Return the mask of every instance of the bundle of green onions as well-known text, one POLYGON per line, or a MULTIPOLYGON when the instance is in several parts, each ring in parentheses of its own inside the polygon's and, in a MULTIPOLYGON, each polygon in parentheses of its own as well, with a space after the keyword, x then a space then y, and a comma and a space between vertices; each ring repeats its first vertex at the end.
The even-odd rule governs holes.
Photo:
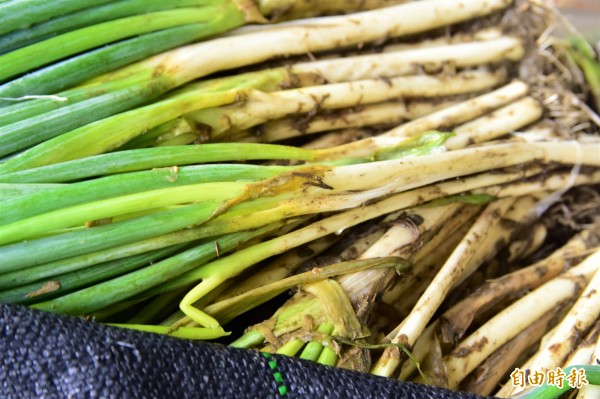
MULTIPOLYGON (((598 335, 600 323, 598 261, 600 190, 600 119, 593 106, 598 95, 600 67, 591 49, 578 39, 566 43, 551 34, 558 14, 544 1, 475 0, 367 1, 234 0, 154 1, 60 1, 9 0, 0 3, 0 283, 0 301, 53 312, 92 317, 103 323, 190 339, 219 339, 236 347, 253 348, 382 375, 486 394, 495 393, 516 367, 542 371, 584 369, 591 384, 600 384, 598 335), (236 329, 257 312, 266 321, 236 329)), ((496 394, 560 395, 550 384, 531 391, 513 379, 496 394)), ((591 398, 596 392, 593 385, 577 387, 581 398, 591 398)))

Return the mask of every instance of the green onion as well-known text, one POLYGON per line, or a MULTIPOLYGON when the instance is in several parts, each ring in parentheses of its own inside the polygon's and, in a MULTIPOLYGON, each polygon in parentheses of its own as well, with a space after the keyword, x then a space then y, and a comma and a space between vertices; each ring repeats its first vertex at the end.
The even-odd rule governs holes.
POLYGON ((110 0, 82 0, 78 1, 70 0, 59 0, 50 2, 42 0, 13 0, 0 4, 0 34, 6 33, 16 29, 24 29, 35 23, 41 22, 62 14, 106 3, 110 0))
POLYGON ((7 290, 0 292, 0 301, 4 303, 12 303, 29 304, 53 297, 61 296, 90 284, 103 281, 130 272, 153 262, 182 248, 182 244, 171 247, 152 251, 142 254, 98 264, 83 269, 60 275, 54 276, 50 279, 17 287, 12 289, 7 290), (39 292, 50 282, 56 283, 56 288, 47 292, 39 292))
POLYGON ((71 13, 66 13, 31 27, 0 36, 0 53, 7 52, 41 40, 79 28, 107 21, 139 14, 168 9, 206 5, 211 0, 177 0, 166 3, 160 0, 124 0, 88 8, 71 13))
POLYGON ((168 280, 210 260, 217 256, 215 252, 215 246, 224 251, 228 251, 236 247, 239 243, 265 233, 269 228, 259 230, 232 234, 212 240, 145 268, 74 293, 49 301, 34 305, 35 308, 69 314, 86 314, 118 302, 121 300, 142 292, 160 283, 168 280))

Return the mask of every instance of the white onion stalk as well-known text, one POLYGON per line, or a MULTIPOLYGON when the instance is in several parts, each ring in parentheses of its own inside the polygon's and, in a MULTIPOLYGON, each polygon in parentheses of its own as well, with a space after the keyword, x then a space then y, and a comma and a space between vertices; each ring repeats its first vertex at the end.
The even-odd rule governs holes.
POLYGON ((386 135, 391 136, 411 136, 429 130, 438 130, 442 127, 451 126, 466 122, 483 115, 489 112, 512 102, 526 95, 529 89, 528 85, 520 81, 515 81, 501 88, 474 98, 439 111, 422 118, 407 123, 389 131, 386 135))
POLYGON ((531 97, 526 97, 501 108, 489 114, 457 127, 453 131, 457 136, 450 138, 446 143, 446 148, 451 149, 463 148, 470 144, 492 140, 518 130, 540 119, 543 113, 543 108, 540 103, 531 97))
POLYGON ((505 34, 497 27, 491 27, 472 32, 456 32, 451 35, 445 35, 437 37, 425 39, 416 43, 393 43, 384 46, 383 51, 386 52, 406 50, 410 50, 441 46, 443 45, 456 44, 475 41, 484 41, 497 39, 503 36, 505 34))
POLYGON ((340 47, 356 45, 385 38, 398 37, 421 32, 490 14, 508 7, 513 2, 509 0, 490 0, 483 2, 479 0, 426 0, 343 16, 326 17, 296 21, 249 33, 216 39, 176 49, 108 75, 102 78, 118 78, 148 67, 163 71, 176 71, 175 81, 182 84, 217 71, 222 71, 267 60, 275 56, 313 53, 340 47))
POLYGON ((417 49, 397 50, 398 51, 321 60, 312 62, 295 64, 289 67, 292 74, 314 74, 319 76, 329 83, 334 83, 358 80, 411 75, 418 73, 424 67, 428 72, 439 71, 446 64, 450 64, 456 67, 476 67, 508 60, 517 61, 523 57, 524 53, 523 45, 519 39, 508 36, 504 36, 488 41, 476 41, 417 49))
POLYGON ((451 100, 442 101, 420 100, 415 100, 408 102, 389 102, 364 106, 357 108, 339 110, 339 114, 329 115, 322 115, 318 114, 313 117, 298 118, 294 117, 270 121, 258 127, 259 135, 254 139, 264 142, 273 142, 299 136, 333 130, 376 125, 397 125, 406 120, 412 120, 429 114, 457 103, 451 100))
POLYGON ((508 297, 522 291, 534 289, 555 277, 569 267, 572 259, 585 253, 598 244, 600 237, 595 231, 599 226, 596 224, 576 235, 566 244, 555 251, 548 257, 524 268, 490 281, 479 287, 476 291, 453 306, 440 317, 440 330, 443 341, 450 343, 462 338, 475 316, 484 309, 488 309, 499 303, 508 297))
MULTIPOLYGON (((235 275, 245 268, 267 257, 285 252, 290 249, 332 233, 335 233, 368 220, 448 195, 456 194, 489 185, 507 183, 522 177, 522 172, 513 172, 505 174, 497 173, 478 176, 463 180, 456 180, 426 187, 395 195, 372 204, 339 213, 305 227, 273 239, 239 251, 234 254, 202 267, 198 269, 198 280, 207 275, 212 275, 211 279, 204 279, 202 283, 197 286, 195 291, 189 292, 186 301, 195 302, 201 297, 209 292, 221 282, 235 275), (233 262, 237 268, 232 272, 227 272, 217 263, 233 262), (213 274, 211 270, 213 268, 219 272, 213 274)), ((205 321, 201 310, 196 310, 193 315, 195 320, 201 323, 205 321)), ((188 323, 191 319, 186 317, 181 323, 188 323)))
POLYGON ((510 242, 512 237, 518 233, 520 226, 531 223, 540 216, 539 207, 539 202, 549 195, 543 191, 539 191, 518 198, 502 217, 502 222, 491 227, 487 233, 486 237, 482 240, 479 247, 476 251, 471 266, 466 268, 454 286, 455 288, 466 280, 476 269, 480 265, 489 260, 498 252, 499 248, 498 243, 505 243, 510 242))
POLYGON ((569 356, 568 356, 561 367, 564 368, 571 366, 587 364, 591 365, 595 364, 595 356, 596 348, 600 338, 600 320, 597 320, 591 328, 585 338, 569 356))
MULTIPOLYGON (((458 282, 470 265, 471 259, 476 256, 478 246, 482 243, 491 228, 500 222, 499 216, 505 214, 515 201, 511 198, 497 200, 490 204, 471 228, 465 237, 436 275, 407 318, 403 320, 391 342, 401 344, 409 347, 413 346, 416 340, 423 330, 452 287, 458 282)), ((400 354, 397 348, 387 348, 372 369, 371 373, 383 376, 391 376, 400 364, 400 354)))
POLYGON ((494 351, 514 337, 527 327, 530 323, 552 309, 561 302, 575 297, 587 283, 600 267, 600 263, 597 259, 600 253, 587 257, 584 262, 541 286, 510 305, 492 318, 458 345, 453 352, 445 357, 445 362, 447 367, 450 387, 455 389, 461 380, 494 351))
POLYGON ((470 392, 487 396, 491 395, 500 382, 516 363, 521 355, 527 351, 533 344, 540 340, 551 325, 553 318, 557 317, 562 307, 558 306, 534 321, 520 333, 497 350, 492 354, 471 373, 461 384, 461 389, 470 392))
MULTIPOLYGON (((576 399, 592 399, 596 398, 600 396, 600 386, 594 385, 586 385, 580 389, 578 395, 576 399)), ((600 364, 600 336, 598 336, 595 345, 594 351, 591 357, 591 361, 587 364, 597 365, 600 364)), ((598 322, 596 325, 595 331, 598 331, 598 322)))
POLYGON ((438 326, 436 322, 434 322, 425 329, 416 342, 412 351, 411 350, 412 358, 410 362, 406 362, 402 365, 398 379, 403 380, 407 380, 417 369, 417 365, 423 361, 431 350, 436 330, 438 326))
MULTIPOLYGON (((423 223, 417 226, 409 221, 403 223, 402 219, 397 222, 372 246, 360 255, 359 259, 366 259, 374 257, 391 256, 399 256, 409 259, 416 250, 416 242, 427 242, 438 228, 452 218, 461 208, 463 204, 452 204, 438 207, 413 208, 408 212, 408 216, 415 214, 423 218, 423 223)), ((373 269, 338 277, 338 281, 348 294, 353 304, 360 309, 374 304, 375 297, 382 292, 386 285, 386 278, 390 274, 388 270, 377 270, 373 269)), ((360 313, 365 313, 363 309, 360 313)))
POLYGON ((448 95, 469 93, 492 88, 503 82, 506 75, 501 71, 494 73, 485 71, 462 72, 450 77, 418 76, 397 77, 384 80, 379 79, 365 80, 308 87, 268 93, 252 89, 244 96, 242 104, 226 107, 201 109, 187 114, 187 118, 193 121, 210 127, 209 135, 213 140, 223 134, 238 132, 271 120, 294 114, 305 114, 322 109, 338 109, 385 101, 400 97, 436 97, 448 95))
MULTIPOLYGON (((409 159, 378 162, 356 166, 352 165, 333 168, 312 168, 306 171, 311 175, 320 176, 322 182, 332 188, 331 193, 342 191, 347 193, 356 190, 368 190, 361 194, 363 200, 407 190, 445 179, 513 165, 529 161, 541 160, 547 162, 557 159, 569 161, 568 146, 546 148, 548 143, 518 143, 494 145, 486 147, 453 151, 433 156, 422 156, 409 159), (456 168, 447 168, 447 164, 455 164, 456 168)), ((387 200, 374 204, 371 212, 365 211, 369 206, 359 207, 360 215, 338 220, 340 214, 272 240, 239 251, 229 256, 203 266, 197 270, 202 282, 187 294, 180 306, 189 316, 209 327, 216 325, 214 321, 192 304, 210 292, 224 281, 237 275, 252 264, 271 256, 328 234, 372 218, 387 200)), ((322 199, 306 196, 299 199, 300 211, 306 206, 312 212, 316 212, 315 204, 321 204, 319 210, 331 209, 329 202, 343 200, 348 206, 353 200, 343 194, 338 198, 325 195, 322 199)), ((578 153, 570 153, 570 162, 600 162, 595 156, 596 146, 577 144, 578 153)), ((280 211, 290 216, 297 214, 293 203, 289 203, 286 209, 280 211)), ((244 219, 260 218, 260 213, 254 213, 244 219)), ((448 195, 448 191, 428 194, 436 196, 448 195)), ((417 203, 424 201, 426 196, 422 195, 416 198, 417 203)), ((393 206, 393 210, 403 209, 398 202, 393 206)), ((406 206, 414 205, 414 196, 406 206)))
MULTIPOLYGON (((405 275, 383 294, 383 301, 396 308, 400 315, 407 315, 435 275, 467 232, 476 214, 481 211, 481 206, 465 206, 441 227, 438 233, 419 248, 411 259, 413 263, 410 273, 405 275)), ((387 335, 395 336, 395 331, 387 335)), ((384 338, 385 343, 390 341, 384 338)))
MULTIPOLYGON (((537 353, 527 364, 528 368, 539 370, 550 370, 555 368, 561 366, 580 338, 582 333, 585 333, 590 327, 600 316, 600 271, 597 271, 592 279, 580 296, 569 312, 557 327, 551 337, 537 353)), ((586 262, 595 262, 600 263, 600 250, 590 256, 586 262)))

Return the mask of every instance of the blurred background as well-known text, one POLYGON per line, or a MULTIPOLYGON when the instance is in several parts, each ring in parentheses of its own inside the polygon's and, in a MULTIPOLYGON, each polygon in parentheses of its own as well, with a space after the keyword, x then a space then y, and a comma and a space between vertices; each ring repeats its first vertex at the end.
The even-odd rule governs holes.
POLYGON ((596 43, 600 40, 600 0, 554 0, 554 2, 572 22, 578 30, 596 43))

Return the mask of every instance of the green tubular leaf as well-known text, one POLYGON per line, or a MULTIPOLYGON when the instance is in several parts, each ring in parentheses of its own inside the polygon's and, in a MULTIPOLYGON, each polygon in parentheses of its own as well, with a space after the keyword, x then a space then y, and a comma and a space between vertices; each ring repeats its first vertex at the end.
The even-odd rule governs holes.
MULTIPOLYGON (((306 360, 317 361, 324 348, 322 342, 310 341, 306 346, 302 353, 300 354, 300 358, 306 360)), ((317 330, 317 333, 328 335, 328 336, 332 334, 334 330, 334 325, 330 322, 325 322, 320 325, 317 330)))
POLYGON ((37 24, 27 29, 16 31, 0 36, 0 53, 7 52, 53 36, 83 27, 129 16, 175 8, 201 6, 212 3, 208 0, 172 0, 168 2, 161 0, 124 0, 85 9, 75 12, 61 15, 48 21, 37 24))
POLYGON ((183 289, 177 290, 157 296, 145 303, 141 309, 127 319, 127 324, 146 324, 159 322, 166 310, 168 312, 180 297, 185 293, 183 289))
MULTIPOLYGON (((272 177, 281 172, 282 167, 276 167, 248 165, 201 165, 179 168, 163 168, 110 176, 88 181, 63 185, 53 184, 22 184, 17 186, 32 186, 45 188, 44 190, 4 202, 5 212, 0 214, 0 226, 40 214, 79 204, 145 191, 203 183, 246 181, 257 181, 272 177)), ((0 183, 0 190, 4 185, 13 186, 6 183, 0 183)))
MULTIPOLYGON (((196 272, 196 269, 192 269, 143 293, 140 297, 134 298, 140 301, 151 297, 183 288, 186 288, 204 278, 196 272)), ((253 230, 247 230, 243 232, 236 232, 221 236, 226 237, 233 236, 237 234, 244 234, 251 233, 244 241, 270 233, 286 223, 282 221, 253 230)), ((223 246, 222 242, 220 241, 212 247, 215 254, 215 258, 234 248, 230 246, 223 246)), ((203 233, 201 229, 195 228, 185 235, 191 240, 206 237, 203 233)))
POLYGON ((264 341, 264 335, 260 332, 256 330, 251 330, 243 335, 239 338, 233 342, 228 345, 236 348, 248 348, 262 344, 264 341))
MULTIPOLYGON (((153 68, 141 68, 141 70, 125 78, 116 80, 98 81, 80 87, 57 93, 57 99, 48 98, 41 98, 19 103, 4 107, 0 119, 0 126, 5 126, 29 118, 80 102, 90 98, 128 88, 135 90, 140 87, 150 87, 160 94, 174 86, 167 77, 153 77, 153 68), (58 99, 68 99, 68 101, 59 101, 58 99)), ((245 73, 225 78, 210 79, 199 83, 189 84, 169 94, 170 98, 193 91, 213 92, 246 88, 255 88, 264 91, 271 91, 280 87, 290 80, 289 71, 282 68, 278 68, 256 72, 245 73)), ((152 41, 153 49, 160 45, 161 41, 157 39, 152 41)), ((61 76, 51 80, 51 84, 55 84, 57 80, 65 77, 61 76)), ((42 83, 37 82, 34 89, 38 91, 42 83)), ((110 62, 104 59, 99 65, 105 65, 110 62)), ((32 77, 36 73, 27 75, 26 79, 32 77)), ((79 72, 77 71, 68 75, 70 77, 79 72)), ((69 117, 73 112, 69 110, 69 117)), ((181 37, 186 35, 177 35, 181 37)))
POLYGON ((191 340, 210 340, 230 335, 226 332, 220 327, 211 328, 189 327, 182 327, 174 328, 163 326, 150 325, 132 324, 121 324, 109 323, 108 325, 128 329, 132 329, 140 331, 166 335, 173 337, 191 340))
MULTIPOLYGON (((192 145, 180 147, 154 148, 131 150, 99 155, 12 173, 0 175, 0 182, 7 183, 54 183, 65 182, 99 176, 156 168, 171 167, 181 165, 234 161, 282 159, 309 160, 313 158, 311 151, 293 147, 268 147, 268 145, 253 145, 241 143, 230 143, 228 144, 214 144, 192 145)), ((223 176, 230 167, 235 175, 235 167, 247 167, 250 173, 249 177, 262 175, 269 176, 274 171, 282 172, 290 168, 269 166, 265 167, 231 165, 205 165, 206 173, 217 173, 223 176)))
POLYGON ((0 62, 4 67, 0 73, 0 81, 5 80, 19 74, 80 52, 122 39, 142 34, 183 25, 208 22, 212 19, 219 10, 212 7, 203 7, 201 8, 184 8, 139 15, 106 22, 72 31, 8 53, 0 56, 0 62))
POLYGON ((374 258, 362 260, 343 262, 325 267, 319 269, 318 273, 311 271, 292 276, 258 288, 237 296, 207 306, 203 311, 218 319, 221 323, 225 324, 237 316, 273 298, 286 290, 299 285, 323 280, 340 274, 356 272, 367 269, 376 268, 394 267, 399 270, 407 266, 406 262, 399 258, 374 258))
MULTIPOLYGON (((73 86, 84 81, 161 52, 229 30, 242 25, 244 21, 238 10, 228 6, 226 13, 206 23, 193 24, 167 29, 126 40, 79 55, 41 69, 0 86, 0 107, 14 104, 10 101, 2 101, 2 98, 16 98, 32 94, 37 95, 52 94, 73 86)), ((143 63, 137 67, 137 82, 151 82, 156 71, 143 63)), ((72 101, 80 101, 95 94, 85 90, 77 95, 71 95, 72 101)), ((46 102, 43 109, 49 110, 61 105, 46 102)), ((158 76, 159 80, 164 78, 169 71, 164 71, 158 76)), ((24 118, 27 114, 21 113, 20 118, 24 118)), ((131 75, 123 79, 129 81, 131 75)), ((124 80, 116 80, 118 84, 124 80)))
POLYGON ((0 291, 0 303, 10 303, 29 304, 64 295, 76 289, 120 275, 134 270, 169 255, 182 248, 183 244, 174 246, 145 253, 121 259, 106 262, 94 265, 83 269, 60 275, 41 281, 11 289, 0 291), (45 285, 49 282, 56 282, 56 289, 47 292, 43 292, 45 285))
MULTIPOLYGON (((143 148, 157 146, 159 143, 164 141, 166 136, 173 138, 188 134, 192 132, 192 126, 183 117, 179 117, 164 123, 133 139, 118 149, 119 151, 143 148)), ((197 140, 200 133, 196 134, 193 134, 194 138, 190 143, 191 143, 197 140)))
MULTIPOLYGON (((88 124, 140 105, 156 97, 171 87, 166 81, 162 84, 144 85, 139 85, 122 89, 54 110, 50 112, 0 127, 0 155, 7 155, 53 138, 74 129, 81 128, 88 124)), ((0 164, 1 170, 6 164, 0 164)))
POLYGON ((338 358, 338 356, 336 352, 332 349, 328 347, 324 347, 316 362, 320 364, 328 366, 333 367, 337 364, 338 358))
POLYGON ((292 357, 296 355, 300 349, 304 346, 305 342, 300 339, 296 338, 287 342, 279 348, 277 349, 276 353, 279 354, 292 357))
POLYGON ((245 183, 231 182, 227 183, 205 183, 175 187, 171 187, 131 194, 82 204, 56 210, 24 219, 18 220, 0 227, 0 245, 11 243, 33 238, 45 232, 71 227, 78 226, 90 221, 120 216, 125 214, 175 205, 232 198, 241 195, 244 191, 245 183))
POLYGON ((600 113, 600 64, 590 44, 583 37, 574 37, 569 40, 569 53, 579 66, 584 74, 595 103, 596 111, 600 113))
POLYGON ((237 99, 238 94, 237 90, 215 93, 189 93, 170 99, 118 114, 76 129, 40 144, 14 157, 0 165, 0 173, 5 173, 47 165, 100 154, 117 148, 146 131, 154 127, 178 117, 194 109, 214 107, 231 103, 237 99))
POLYGON ((73 57, 6 83, 0 86, 0 106, 14 106, 18 112, 12 112, 0 118, 0 124, 4 124, 29 117, 93 97, 112 87, 123 88, 136 83, 151 82, 152 70, 145 73, 140 72, 132 77, 116 81, 103 87, 95 87, 91 90, 81 89, 59 94, 69 99, 67 104, 49 100, 37 100, 24 102, 21 107, 17 108, 14 102, 1 99, 10 98, 17 98, 28 95, 40 95, 56 93, 74 85, 101 74, 162 51, 188 43, 195 36, 209 28, 211 24, 194 24, 160 31, 124 41, 73 57))
POLYGON ((202 236, 196 233, 194 229, 184 229, 175 232, 143 240, 120 246, 112 247, 102 250, 42 264, 11 272, 0 274, 0 289, 5 289, 26 284, 40 280, 47 280, 55 276, 70 273, 96 265, 138 255, 160 249, 190 242, 202 238, 202 236))
POLYGON ((125 275, 64 296, 53 300, 33 305, 34 308, 50 311, 77 315, 86 314, 106 307, 141 293, 159 284, 170 280, 177 276, 198 266, 216 257, 215 246, 219 247, 222 251, 230 251, 241 243, 265 233, 266 229, 236 233, 214 239, 144 268, 125 275))
POLYGON ((43 0, 14 0, 0 3, 0 35, 17 29, 24 29, 35 23, 47 20, 56 16, 98 5, 107 3, 111 0, 55 0, 51 1, 43 0))
POLYGON ((59 235, 27 241, 0 247, 0 256, 4 260, 0 266, 0 273, 22 269, 30 266, 93 252, 173 232, 187 227, 204 223, 222 206, 221 201, 209 201, 204 203, 187 206, 119 222, 71 232, 59 235))
MULTIPOLYGON (((34 194, 44 192, 44 193, 51 189, 63 186, 59 184, 34 184, 0 183, 0 202, 9 201, 14 200, 16 198, 25 197, 34 194)), ((6 207, 0 217, 12 210, 14 208, 6 207)))
MULTIPOLYGON (((0 116, 0 126, 6 126, 26 119, 33 118, 42 114, 50 114, 57 109, 71 106, 79 102, 112 93, 123 89, 140 90, 142 86, 139 84, 148 79, 148 74, 144 74, 140 73, 118 81, 109 82, 92 86, 79 87, 47 96, 42 95, 38 98, 22 101, 13 102, 9 105, 2 108, 2 112, 0 116)), ((170 86, 166 81, 162 82, 167 86, 161 90, 168 90, 170 86)), ((34 74, 25 75, 30 79, 34 74)), ((155 90, 159 91, 160 87, 155 87, 155 90)), ((155 86, 159 86, 157 81, 155 86)), ((0 98, 0 107, 2 102, 0 98)), ((56 79, 51 82, 55 83, 56 79)))

